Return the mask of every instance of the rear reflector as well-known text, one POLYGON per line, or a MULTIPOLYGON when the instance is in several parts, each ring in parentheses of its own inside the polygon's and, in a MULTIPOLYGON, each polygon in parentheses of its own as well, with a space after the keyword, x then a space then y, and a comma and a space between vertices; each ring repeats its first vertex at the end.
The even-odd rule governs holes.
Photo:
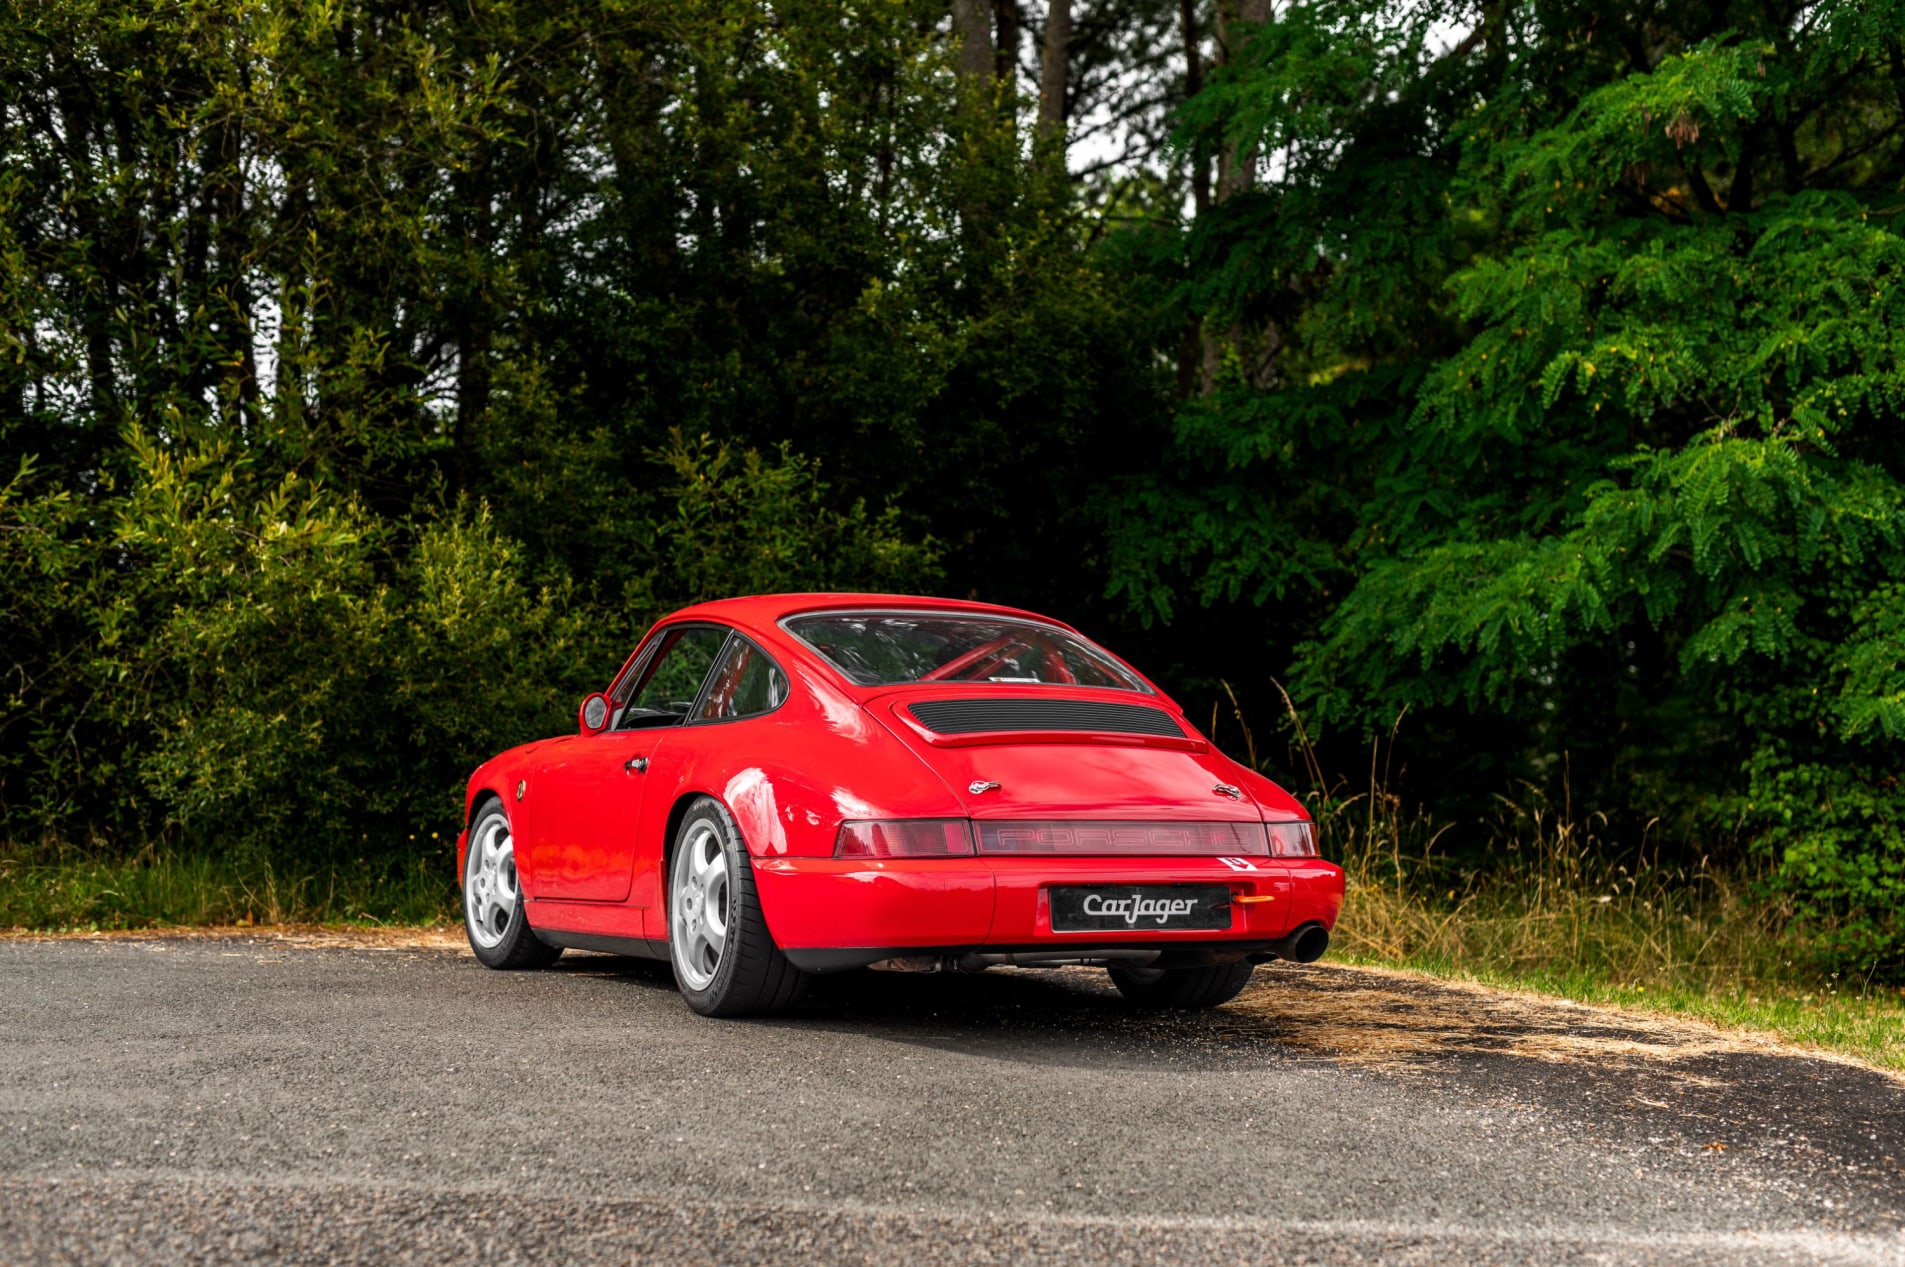
POLYGON ((842 824, 836 840, 835 857, 885 858, 971 856, 974 852, 969 823, 963 819, 942 820, 850 821, 842 824))
POLYGON ((1205 822, 1181 823, 1145 822, 982 822, 977 823, 980 852, 987 854, 1038 855, 1132 855, 1265 856, 1271 852, 1263 823, 1205 822))
POLYGON ((1268 825, 1272 856, 1283 857, 1314 857, 1318 855, 1313 826, 1311 822, 1281 822, 1268 825))

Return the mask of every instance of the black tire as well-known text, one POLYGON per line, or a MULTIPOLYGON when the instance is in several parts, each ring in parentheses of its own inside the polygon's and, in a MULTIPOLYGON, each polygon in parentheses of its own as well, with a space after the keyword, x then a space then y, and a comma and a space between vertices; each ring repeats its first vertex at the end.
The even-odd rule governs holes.
POLYGON ((671 848, 666 893, 671 964, 680 991, 691 1009, 709 1018, 780 1014, 795 1005, 805 992, 811 977, 793 966, 771 938, 760 904, 745 843, 726 808, 709 796, 691 803, 671 848), (717 946, 713 929, 718 923, 721 930, 717 946))
POLYGON ((561 948, 548 945, 534 935, 516 876, 509 819, 501 801, 491 797, 479 808, 467 837, 467 852, 462 878, 466 934, 477 959, 487 967, 500 970, 534 969, 548 966, 562 954, 561 948))
POLYGON ((1198 1010, 1214 1008, 1234 998, 1250 982, 1254 967, 1246 960, 1234 963, 1182 969, 1128 969, 1113 967, 1108 970, 1113 983, 1126 1000, 1136 1006, 1148 1009, 1198 1010))

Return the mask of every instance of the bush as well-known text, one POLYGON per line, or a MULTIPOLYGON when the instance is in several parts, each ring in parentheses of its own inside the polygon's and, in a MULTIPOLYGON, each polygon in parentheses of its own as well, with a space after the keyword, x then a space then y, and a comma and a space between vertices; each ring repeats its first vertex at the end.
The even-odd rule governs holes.
POLYGON ((604 685, 648 622, 685 601, 754 589, 914 583, 932 567, 932 545, 904 541, 891 517, 832 507, 814 465, 785 450, 773 457, 680 439, 654 459, 667 473, 639 539, 651 542, 622 601, 582 601, 566 581, 530 584, 523 548, 498 531, 486 506, 461 500, 400 527, 294 473, 270 480, 245 456, 216 443, 174 451, 135 431, 125 484, 86 506, 61 493, 35 495, 30 466, 0 492, 0 558, 11 599, 4 613, 15 683, 0 724, 8 740, 0 794, 14 838, 90 843, 98 853, 127 855, 148 842, 280 866, 300 877, 436 852, 457 828, 461 782, 477 762, 512 744, 569 728, 578 696, 604 685))

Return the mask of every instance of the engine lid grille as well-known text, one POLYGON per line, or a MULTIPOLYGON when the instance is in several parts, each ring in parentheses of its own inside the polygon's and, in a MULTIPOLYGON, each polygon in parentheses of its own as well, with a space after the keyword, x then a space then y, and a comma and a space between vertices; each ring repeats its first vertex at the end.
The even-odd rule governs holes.
POLYGON ((1188 737, 1171 715, 1155 707, 1104 701, 1065 699, 1000 698, 996 699, 939 699, 914 702, 907 706, 913 717, 931 732, 946 735, 1004 732, 1091 732, 1153 736, 1180 739, 1188 737))

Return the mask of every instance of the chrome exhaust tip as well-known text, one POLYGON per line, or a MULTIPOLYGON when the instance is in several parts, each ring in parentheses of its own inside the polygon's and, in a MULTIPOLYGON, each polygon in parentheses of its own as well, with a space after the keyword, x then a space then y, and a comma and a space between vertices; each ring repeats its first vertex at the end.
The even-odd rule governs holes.
POLYGON ((1311 923, 1303 926, 1272 945, 1277 957, 1298 963, 1312 963, 1321 958, 1327 950, 1330 939, 1329 932, 1319 923, 1311 923))

